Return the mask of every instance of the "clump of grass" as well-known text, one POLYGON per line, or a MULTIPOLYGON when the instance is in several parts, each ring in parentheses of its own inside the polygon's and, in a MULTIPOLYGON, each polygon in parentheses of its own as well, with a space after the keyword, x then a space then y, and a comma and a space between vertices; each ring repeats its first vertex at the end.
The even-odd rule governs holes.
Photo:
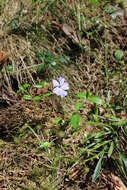
POLYGON ((84 162, 90 162, 90 163, 98 159, 98 161, 92 177, 92 181, 96 181, 98 177, 103 165, 103 167, 107 167, 104 163, 104 161, 107 165, 109 160, 110 163, 112 159, 112 167, 115 166, 114 170, 116 170, 126 183, 127 178, 126 163, 127 159, 126 154, 126 149, 127 143, 126 139, 127 133, 126 128, 127 120, 118 118, 117 117, 108 99, 107 103, 101 98, 97 96, 92 96, 88 90, 86 93, 79 93, 78 96, 80 98, 78 102, 75 106, 75 113, 72 115, 70 123, 73 129, 74 130, 78 130, 81 116, 80 115, 80 110, 81 110, 85 100, 93 104, 92 109, 93 110, 89 112, 89 116, 88 125, 91 126, 91 131, 87 132, 87 134, 84 134, 84 141, 83 148, 81 148, 81 155, 85 155, 84 162), (98 110, 102 110, 101 112, 98 110))

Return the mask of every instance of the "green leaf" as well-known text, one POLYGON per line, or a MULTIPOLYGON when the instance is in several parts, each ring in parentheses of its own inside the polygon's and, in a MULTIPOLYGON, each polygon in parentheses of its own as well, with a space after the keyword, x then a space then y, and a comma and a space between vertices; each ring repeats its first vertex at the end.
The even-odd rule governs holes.
POLYGON ((28 89, 30 86, 30 84, 26 83, 24 85, 23 83, 23 88, 26 89, 28 89))
POLYGON ((111 100, 111 97, 110 90, 107 92, 107 97, 106 99, 108 106, 111 100))
POLYGON ((81 114, 77 113, 72 115, 70 123, 73 129, 76 130, 78 129, 80 122, 80 115, 81 114))
POLYGON ((36 3, 38 1, 36 0, 32 0, 33 3, 36 3))
POLYGON ((43 97, 44 98, 51 96, 53 94, 50 92, 48 92, 44 94, 43 97))
POLYGON ((112 122, 112 126, 116 126, 120 127, 126 125, 127 124, 127 120, 121 119, 120 121, 112 122))
POLYGON ((43 88, 43 85, 41 84, 37 84, 33 86, 36 88, 43 88))
POLYGON ((98 0, 90 0, 90 3, 93 4, 98 4, 98 0))
POLYGON ((41 99, 41 97, 39 96, 34 96, 33 100, 36 102, 40 101, 41 99))
POLYGON ((96 139, 103 138, 104 134, 105 135, 103 131, 99 131, 98 133, 97 131, 94 138, 96 139))
POLYGON ((27 125, 27 126, 35 136, 38 140, 40 142, 41 141, 39 137, 35 131, 34 132, 33 128, 30 127, 32 126, 27 125))
POLYGON ((61 123, 65 121, 60 118, 55 118, 53 121, 54 124, 56 125, 63 124, 61 123))
POLYGON ((19 90, 17 91, 22 92, 24 92, 22 93, 27 92, 23 87, 24 86, 20 85, 18 86, 19 90))
POLYGON ((9 72, 12 73, 13 71, 13 66, 12 65, 8 65, 8 67, 7 67, 9 72))
POLYGON ((44 71, 45 67, 45 65, 44 64, 40 64, 37 68, 37 73, 40 74, 44 71))
POLYGON ((40 148, 45 149, 43 150, 48 150, 51 144, 49 144, 51 143, 46 141, 46 142, 41 141, 40 144, 40 148))
POLYGON ((77 98, 82 99, 86 99, 86 97, 85 93, 80 92, 80 93, 77 94, 77 98))
POLYGON ((120 168, 122 169, 122 173, 127 177, 127 158, 125 154, 121 153, 120 154, 120 164, 121 164, 120 168))
POLYGON ((123 129, 125 135, 127 136, 127 126, 124 126, 123 129))
POLYGON ((124 55, 122 50, 116 50, 115 53, 115 59, 118 61, 122 60, 122 59, 124 55))
POLYGON ((4 147, 4 142, 1 138, 0 140, 0 148, 3 147, 4 147))
POLYGON ((108 14, 113 14, 115 11, 115 7, 111 6, 107 6, 109 7, 106 7, 104 11, 108 14))
POLYGON ((48 84, 46 83, 48 82, 44 81, 42 82, 41 82, 37 84, 34 85, 35 88, 43 88, 48 84))
POLYGON ((32 100, 32 96, 30 95, 24 95, 23 98, 25 100, 32 100))
POLYGON ((18 91, 19 94, 20 92, 24 94, 28 94, 28 91, 27 91, 30 86, 30 84, 26 83, 22 85, 20 85, 18 86, 19 90, 18 91))
POLYGON ((68 56, 58 56, 57 55, 56 60, 58 63, 67 64, 70 59, 68 56))
POLYGON ((104 100, 101 98, 97 96, 89 96, 88 99, 89 101, 98 105, 104 105, 104 100))
POLYGON ((77 102, 75 105, 75 109, 76 111, 80 110, 80 109, 82 105, 81 103, 77 102))
POLYGON ((110 147, 108 153, 108 157, 110 158, 113 152, 114 148, 114 142, 111 142, 110 147))
POLYGON ((127 169, 127 157, 123 154, 121 152, 120 157, 124 164, 126 169, 127 169))
POLYGON ((92 177, 92 180, 94 183, 99 176, 101 170, 102 164, 102 157, 101 157, 98 162, 94 171, 94 173, 92 177))

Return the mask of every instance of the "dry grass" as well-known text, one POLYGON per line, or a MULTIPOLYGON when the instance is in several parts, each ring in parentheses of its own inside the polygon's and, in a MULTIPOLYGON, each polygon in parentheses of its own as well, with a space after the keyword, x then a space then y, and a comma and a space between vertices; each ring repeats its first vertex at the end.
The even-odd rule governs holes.
MULTIPOLYGON (((40 116, 39 121, 42 121, 44 111, 46 115, 47 120, 43 122, 39 122, 37 126, 32 126, 36 132, 43 141, 48 141, 52 143, 51 148, 47 151, 41 150, 37 139, 28 129, 27 125, 24 124, 14 137, 8 142, 6 138, 0 141, 0 189, 39 190, 43 189, 46 190, 69 190, 73 189, 78 190, 82 189, 86 190, 95 189, 106 189, 103 177, 100 180, 99 187, 95 184, 91 184, 91 172, 84 162, 84 158, 81 158, 79 150, 84 138, 84 133, 89 110, 89 106, 85 105, 82 115, 84 118, 78 132, 73 133, 70 126, 62 124, 56 125, 56 120, 59 116, 66 121, 71 115, 74 110, 74 104, 77 100, 74 95, 89 88, 92 94, 97 94, 105 99, 109 90, 111 93, 111 99, 112 103, 116 103, 126 108, 126 73, 127 69, 126 62, 127 61, 126 42, 127 37, 126 30, 126 20, 117 19, 114 24, 110 16, 104 13, 101 6, 96 7, 94 12, 92 6, 88 6, 88 2, 73 1, 69 0, 64 1, 54 0, 53 3, 45 2, 32 4, 30 0, 26 1, 7 0, 5 1, 0 1, 1 8, 0 23, 0 39, 1 49, 8 54, 8 59, 5 66, 0 74, 3 79, 2 83, 4 89, 6 85, 7 96, 12 89, 12 77, 18 82, 18 85, 25 83, 35 83, 41 80, 36 74, 36 70, 41 61, 37 58, 36 54, 38 50, 47 52, 48 50, 55 56, 59 55, 62 56, 67 55, 70 59, 67 64, 58 64, 58 68, 53 70, 48 69, 44 74, 44 80, 48 81, 61 75, 69 82, 70 90, 68 97, 61 102, 65 115, 61 116, 58 112, 60 110, 54 110, 54 105, 51 99, 50 112, 44 105, 40 108, 38 104, 30 105, 30 116, 27 112, 28 118, 32 115, 32 119, 40 116), (116 62, 114 58, 114 51, 120 48, 124 51, 124 60, 120 63, 116 62), (72 29, 73 33, 78 36, 79 44, 72 35, 68 36, 62 27, 65 23, 72 29), (99 17, 99 25, 91 21, 92 17, 99 17), (8 65, 12 65, 13 72, 8 72, 8 65), (40 16, 38 12, 39 7, 43 10, 40 16), (108 45, 106 50, 104 45, 108 45), (85 43, 85 48, 82 47, 85 43)), ((9 108, 7 112, 4 108, 5 115, 10 113, 9 108)), ((28 111, 27 106, 23 109, 28 111)), ((28 119, 24 122, 29 123, 28 119)), ((13 95, 10 97, 13 99, 13 95)))

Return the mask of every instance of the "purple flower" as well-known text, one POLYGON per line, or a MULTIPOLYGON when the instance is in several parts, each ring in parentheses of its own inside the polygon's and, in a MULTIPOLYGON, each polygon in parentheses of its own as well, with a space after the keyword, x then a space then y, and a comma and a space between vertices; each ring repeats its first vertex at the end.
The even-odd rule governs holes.
POLYGON ((67 91, 65 91, 69 89, 69 85, 66 81, 65 83, 65 79, 63 77, 59 77, 58 80, 58 81, 53 79, 52 81, 53 85, 53 89, 54 87, 53 91, 57 96, 61 96, 62 98, 66 96, 67 96, 67 91))

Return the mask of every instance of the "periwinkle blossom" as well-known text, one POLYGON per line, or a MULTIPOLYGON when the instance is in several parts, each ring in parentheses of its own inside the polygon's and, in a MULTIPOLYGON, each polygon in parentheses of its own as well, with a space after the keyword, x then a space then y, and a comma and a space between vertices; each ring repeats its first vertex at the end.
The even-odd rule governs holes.
POLYGON ((62 98, 66 96, 67 96, 67 90, 69 90, 69 85, 67 82, 66 83, 64 78, 60 76, 59 78, 58 76, 58 80, 53 79, 52 81, 53 87, 53 91, 56 95, 61 97, 62 98))

